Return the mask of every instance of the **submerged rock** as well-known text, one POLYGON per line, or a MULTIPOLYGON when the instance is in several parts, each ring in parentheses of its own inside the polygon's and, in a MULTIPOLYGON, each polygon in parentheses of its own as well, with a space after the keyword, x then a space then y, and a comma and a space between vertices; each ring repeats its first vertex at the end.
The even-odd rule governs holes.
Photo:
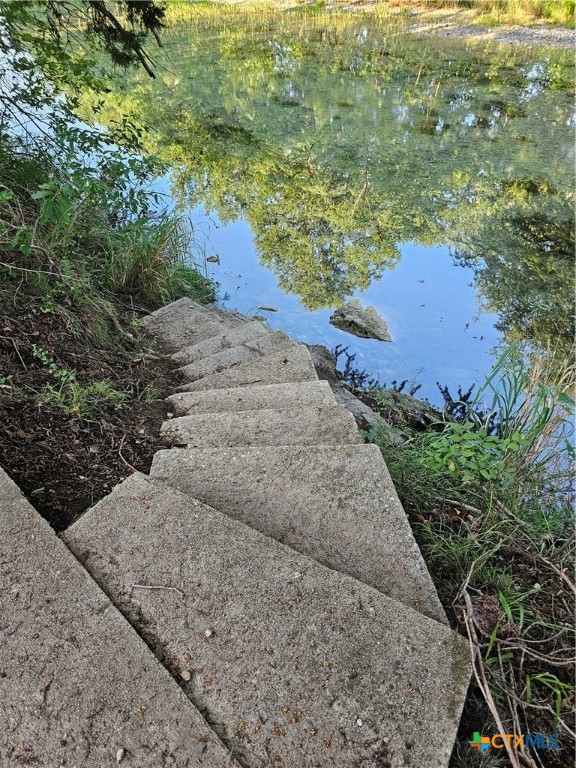
POLYGON ((388 342, 393 342, 386 323, 380 316, 374 307, 370 307, 364 308, 357 299, 352 299, 333 313, 330 318, 330 323, 340 329, 362 338, 372 338, 388 342))

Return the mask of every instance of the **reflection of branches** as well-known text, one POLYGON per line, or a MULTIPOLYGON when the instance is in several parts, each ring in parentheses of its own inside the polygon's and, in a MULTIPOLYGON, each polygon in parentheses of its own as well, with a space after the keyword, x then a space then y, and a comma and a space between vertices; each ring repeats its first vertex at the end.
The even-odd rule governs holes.
POLYGON ((7 113, 10 119, 18 125, 23 130, 25 135, 30 135, 30 125, 51 142, 54 140, 54 135, 47 127, 54 124, 54 118, 43 118, 39 113, 30 111, 22 105, 22 101, 18 102, 13 99, 3 90, 0 94, 0 103, 3 108, 3 112, 1 120, 3 125, 6 125, 5 117, 7 113))
POLYGON ((351 218, 354 217, 358 206, 361 200, 369 186, 368 173, 368 169, 366 166, 364 173, 364 182, 354 202, 351 213, 351 218))
MULTIPOLYGON (((103 0, 89 0, 89 5, 92 11, 103 19, 106 19, 117 34, 121 40, 126 40, 126 31, 117 18, 109 9, 103 0)), ((155 78, 155 74, 151 68, 149 62, 153 63, 151 58, 144 50, 135 36, 131 38, 131 45, 133 52, 143 67, 150 77, 155 78)), ((153 26, 150 29, 158 42, 157 33, 153 26)))

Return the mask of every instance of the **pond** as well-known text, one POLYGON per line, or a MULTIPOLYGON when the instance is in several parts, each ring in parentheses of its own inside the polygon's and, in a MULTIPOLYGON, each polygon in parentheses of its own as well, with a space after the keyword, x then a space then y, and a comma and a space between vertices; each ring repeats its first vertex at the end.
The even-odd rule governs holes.
POLYGON ((573 217, 574 117, 571 56, 567 52, 496 45, 479 47, 462 41, 405 35, 374 15, 354 14, 246 12, 202 6, 174 17, 166 34, 156 82, 137 72, 110 94, 97 119, 112 126, 122 112, 134 125, 146 127, 144 145, 170 165, 170 174, 160 185, 191 218, 196 230, 196 258, 208 266, 224 305, 268 315, 270 324, 305 342, 348 346, 358 365, 387 383, 405 379, 423 384, 420 394, 438 402, 437 380, 453 389, 482 380, 502 343, 520 338, 533 348, 557 347, 568 355, 573 340, 573 217), (361 339, 334 328, 328 320, 335 307, 352 296, 376 308, 389 325, 393 343, 361 339))

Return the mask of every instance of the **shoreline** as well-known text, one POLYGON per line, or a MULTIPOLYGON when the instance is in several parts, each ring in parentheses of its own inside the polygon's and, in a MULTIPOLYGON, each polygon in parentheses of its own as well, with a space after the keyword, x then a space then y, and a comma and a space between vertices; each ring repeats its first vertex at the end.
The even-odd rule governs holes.
MULTIPOLYGON (((458 9, 384 8, 380 0, 328 0, 324 8, 318 8, 319 11, 344 11, 356 13, 369 13, 384 9, 387 16, 405 32, 411 34, 467 39, 477 42, 481 41, 534 46, 547 46, 568 49, 576 49, 576 29, 552 25, 542 21, 536 21, 528 26, 517 25, 504 23, 495 25, 479 22, 480 13, 473 9, 458 9)), ((251 0, 212 0, 214 4, 254 7, 260 4, 270 8, 270 3, 251 0)), ((289 0, 277 4, 278 10, 295 11, 315 10, 314 6, 289 0)))

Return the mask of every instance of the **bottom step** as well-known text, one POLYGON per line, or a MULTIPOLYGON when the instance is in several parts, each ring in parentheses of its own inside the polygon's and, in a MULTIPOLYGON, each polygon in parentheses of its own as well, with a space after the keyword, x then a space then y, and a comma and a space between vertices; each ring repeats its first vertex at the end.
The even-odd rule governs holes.
POLYGON ((179 449, 163 450, 155 454, 150 472, 152 476, 333 569, 349 575, 443 623, 448 622, 378 446, 364 444, 344 446, 255 447, 183 450, 179 449))
POLYGON ((118 760, 136 768, 149 768, 197 766, 216 768, 237 765, 172 678, 51 529, 0 468, 0 534, 2 545, 0 572, 0 766, 61 766, 99 768, 116 765, 118 760))
POLYGON ((443 768, 448 762, 468 684, 470 667, 467 641, 452 631, 347 576, 339 574, 224 515, 142 475, 134 475, 82 517, 64 534, 67 544, 175 675, 188 679, 184 688, 242 764, 250 768, 350 768, 354 766, 405 766, 443 768), (155 588, 134 588, 135 583, 155 588))

